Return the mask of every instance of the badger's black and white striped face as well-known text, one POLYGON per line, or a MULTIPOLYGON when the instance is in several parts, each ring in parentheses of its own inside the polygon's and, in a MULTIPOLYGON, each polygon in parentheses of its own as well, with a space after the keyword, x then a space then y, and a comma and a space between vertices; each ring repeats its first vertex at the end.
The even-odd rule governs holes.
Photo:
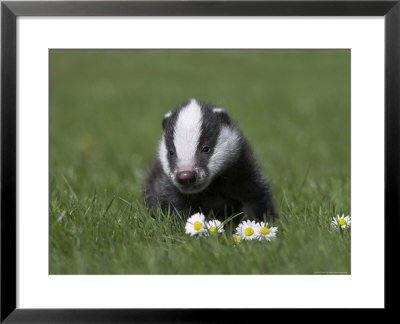
POLYGON ((160 142, 158 154, 163 170, 170 178, 180 191, 187 194, 200 192, 205 189, 215 176, 236 159, 239 154, 241 137, 239 132, 223 109, 214 107, 209 104, 200 103, 193 98, 186 104, 165 115, 163 122, 163 136, 160 142))

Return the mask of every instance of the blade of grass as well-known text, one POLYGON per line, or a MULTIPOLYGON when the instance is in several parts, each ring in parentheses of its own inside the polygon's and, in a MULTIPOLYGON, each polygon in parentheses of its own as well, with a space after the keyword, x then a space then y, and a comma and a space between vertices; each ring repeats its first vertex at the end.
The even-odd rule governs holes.
POLYGON ((62 177, 69 189, 74 198, 74 199, 78 201, 78 198, 74 190, 64 175, 62 177))
POLYGON ((103 218, 107 213, 116 197, 117 196, 113 196, 113 197, 107 206, 106 209, 102 215, 103 218))

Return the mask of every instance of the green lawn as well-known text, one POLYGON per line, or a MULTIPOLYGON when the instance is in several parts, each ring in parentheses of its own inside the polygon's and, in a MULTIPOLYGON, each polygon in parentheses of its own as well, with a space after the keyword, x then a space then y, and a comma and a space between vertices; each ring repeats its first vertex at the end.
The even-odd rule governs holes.
POLYGON ((50 50, 50 239, 50 274, 312 274, 318 272, 350 272, 350 232, 333 231, 330 225, 331 218, 337 214, 350 214, 350 51, 346 50, 50 50), (234 245, 231 238, 234 230, 230 222, 222 235, 209 237, 190 237, 184 233, 185 219, 172 219, 162 215, 153 220, 141 204, 141 188, 146 171, 155 155, 157 143, 161 136, 161 120, 165 113, 191 97, 210 102, 226 109, 237 122, 251 143, 272 185, 274 199, 279 218, 275 225, 280 229, 277 238, 270 243, 250 241, 234 245))

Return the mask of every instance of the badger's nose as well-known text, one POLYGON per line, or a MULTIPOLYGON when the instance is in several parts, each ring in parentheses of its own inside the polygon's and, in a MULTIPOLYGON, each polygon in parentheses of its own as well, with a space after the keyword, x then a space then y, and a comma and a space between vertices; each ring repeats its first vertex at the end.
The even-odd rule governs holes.
POLYGON ((190 184, 195 182, 196 178, 195 172, 191 171, 182 171, 177 174, 177 181, 181 184, 190 184))

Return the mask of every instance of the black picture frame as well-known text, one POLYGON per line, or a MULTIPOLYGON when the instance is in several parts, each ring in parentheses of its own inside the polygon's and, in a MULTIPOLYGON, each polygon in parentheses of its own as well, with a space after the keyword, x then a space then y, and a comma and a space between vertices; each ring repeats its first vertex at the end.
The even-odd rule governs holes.
MULTIPOLYGON (((1 1, 1 8, 1 318, 1 322, 10 323, 76 323, 99 322, 105 323, 148 322, 223 322, 239 317, 238 312, 250 312, 243 309, 228 310, 218 309, 210 313, 203 310, 127 309, 16 309, 16 187, 16 40, 17 35, 16 20, 18 16, 384 16, 385 24, 385 206, 385 310, 395 309, 397 303, 389 296, 395 296, 398 279, 397 269, 391 265, 393 258, 398 259, 400 200, 399 184, 400 136, 400 0, 390 1, 275 1, 264 1, 90 1, 1 1)), ((252 318, 266 315, 266 310, 252 310, 252 318)), ((276 313, 269 310, 268 317, 276 313)))

